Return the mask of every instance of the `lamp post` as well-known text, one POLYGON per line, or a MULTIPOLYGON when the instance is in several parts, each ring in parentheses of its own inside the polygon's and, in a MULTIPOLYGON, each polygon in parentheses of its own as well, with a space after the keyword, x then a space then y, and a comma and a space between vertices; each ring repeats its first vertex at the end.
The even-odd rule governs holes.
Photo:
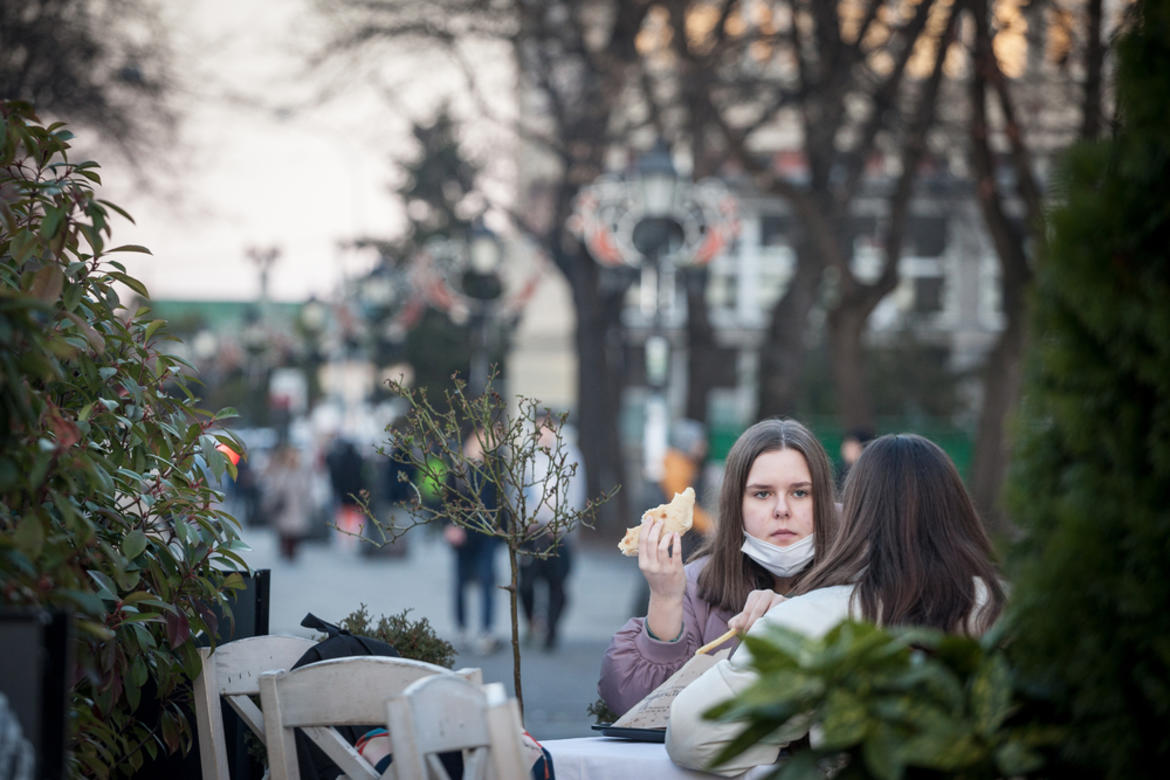
POLYGON ((660 478, 670 419, 667 394, 671 352, 664 316, 674 292, 677 269, 704 265, 728 246, 738 232, 735 201, 721 181, 709 179, 695 183, 681 179, 676 171, 668 146, 660 140, 625 176, 605 174, 580 191, 568 227, 580 236, 592 257, 603 266, 640 268, 643 307, 652 319, 644 344, 646 382, 648 390, 643 435, 643 467, 648 481, 660 478))
POLYGON ((246 374, 249 386, 249 403, 251 414, 250 425, 267 425, 269 421, 268 406, 268 363, 269 335, 258 309, 250 306, 245 312, 243 325, 239 334, 239 339, 247 357, 246 374))
POLYGON ((487 384, 491 354, 495 346, 494 319, 494 305, 504 292, 500 272, 502 248, 496 235, 478 222, 472 229, 468 238, 467 254, 468 264, 462 275, 461 288, 472 303, 469 320, 473 341, 469 372, 469 384, 473 394, 477 395, 483 392, 487 384))
POLYGON ((421 265, 421 285, 431 303, 446 312, 454 323, 467 325, 471 338, 468 387, 473 394, 482 393, 487 386, 491 357, 497 346, 497 331, 506 316, 520 308, 532 293, 539 270, 518 295, 510 294, 503 261, 503 246, 498 236, 478 220, 462 240, 451 238, 433 240, 426 245, 421 265))
POLYGON ((389 256, 384 255, 374 269, 360 281, 358 296, 369 333, 370 358, 374 368, 374 399, 384 398, 386 374, 396 360, 400 359, 407 331, 417 323, 424 307, 407 270, 389 256))
POLYGON ((310 414, 315 407, 320 395, 320 368, 322 360, 322 338, 328 324, 329 314, 328 307, 314 296, 310 297, 300 308, 296 322, 304 342, 305 371, 307 406, 310 414))
POLYGON ((261 318, 266 319, 268 314, 269 296, 269 278, 272 267, 277 263, 282 253, 281 247, 275 246, 263 247, 251 246, 245 249, 246 258, 257 267, 259 278, 259 302, 261 318))

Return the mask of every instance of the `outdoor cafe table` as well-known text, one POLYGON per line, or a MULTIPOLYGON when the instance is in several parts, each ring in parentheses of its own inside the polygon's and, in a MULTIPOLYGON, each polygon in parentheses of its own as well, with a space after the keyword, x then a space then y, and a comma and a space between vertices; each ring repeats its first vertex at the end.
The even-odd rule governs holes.
MULTIPOLYGON (((556 780, 680 780, 718 777, 712 774, 684 769, 670 761, 663 743, 640 742, 602 736, 541 741, 542 745, 552 757, 556 780)), ((758 767, 745 774, 745 779, 764 777, 773 767, 758 767)))

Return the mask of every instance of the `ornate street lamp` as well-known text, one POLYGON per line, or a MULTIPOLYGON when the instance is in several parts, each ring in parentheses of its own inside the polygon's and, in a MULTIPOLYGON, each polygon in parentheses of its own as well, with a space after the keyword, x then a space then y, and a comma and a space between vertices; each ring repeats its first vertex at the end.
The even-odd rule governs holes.
POLYGON ((652 325, 644 343, 646 379, 650 392, 646 407, 643 447, 644 472, 654 482, 660 475, 666 445, 669 422, 666 388, 670 370, 670 341, 665 331, 663 316, 667 303, 663 296, 674 294, 676 270, 707 264, 730 244, 739 230, 735 200, 722 182, 710 178, 696 183, 682 180, 677 174, 668 146, 660 140, 627 175, 605 174, 579 192, 568 227, 580 237, 591 255, 601 266, 640 268, 644 298, 652 290, 652 325))
POLYGON ((314 296, 310 297, 300 308, 297 319, 297 326, 304 342, 304 352, 307 405, 310 412, 313 410, 320 395, 320 368, 323 360, 322 343, 329 319, 329 307, 314 296))
POLYGON ((269 351, 269 333, 257 308, 249 306, 244 315, 244 321, 239 333, 239 340, 247 356, 245 371, 249 386, 249 404, 252 418, 249 424, 258 425, 267 425, 269 421, 268 407, 269 351))
POLYGON ((637 183, 641 186, 645 214, 647 218, 670 217, 674 209, 676 192, 679 182, 678 175, 667 145, 662 141, 658 141, 648 153, 640 157, 635 170, 637 183))
POLYGON ((467 266, 462 275, 462 290, 472 303, 469 324, 474 341, 470 363, 469 385, 474 394, 482 393, 486 386, 489 369, 491 350, 494 345, 494 305, 504 291, 499 273, 502 257, 502 247, 496 235, 481 223, 476 223, 469 234, 467 249, 467 266))
POLYGON ((505 267, 502 243, 497 235, 478 220, 468 232, 465 239, 437 239, 427 243, 420 259, 417 282, 431 304, 446 312, 454 323, 467 325, 473 338, 469 372, 469 390, 475 394, 481 393, 487 384, 491 356, 497 347, 496 338, 501 324, 515 318, 534 292, 543 269, 538 265, 517 285, 512 261, 505 267))
POLYGON ((410 277, 409 271, 384 255, 372 271, 360 280, 357 295, 367 330, 368 347, 375 378, 375 398, 385 393, 385 375, 395 361, 400 359, 407 331, 416 324, 425 306, 410 277))

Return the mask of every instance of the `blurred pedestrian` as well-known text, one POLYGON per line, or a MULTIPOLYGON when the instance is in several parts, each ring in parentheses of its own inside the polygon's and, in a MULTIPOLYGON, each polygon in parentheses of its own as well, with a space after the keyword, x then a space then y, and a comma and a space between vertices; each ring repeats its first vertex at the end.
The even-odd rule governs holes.
POLYGON ((689 486, 694 489, 696 496, 692 528, 682 539, 684 559, 700 546, 712 529, 712 519, 702 505, 705 499, 702 481, 703 467, 708 449, 706 429, 701 422, 688 419, 675 421, 671 431, 669 446, 664 457, 663 474, 660 483, 665 501, 670 501, 676 493, 681 493, 689 486))
POLYGON ((849 430, 844 434, 840 447, 840 459, 838 471, 838 490, 842 490, 846 478, 853 465, 859 458, 864 448, 875 436, 874 432, 866 427, 856 427, 849 430))
POLYGON ((562 509, 581 510, 585 503, 585 476, 583 459, 568 425, 560 426, 560 441, 558 446, 558 420, 546 413, 535 420, 540 448, 534 460, 531 483, 525 490, 525 506, 529 514, 528 520, 546 529, 528 548, 533 551, 549 551, 546 557, 522 556, 519 577, 519 597, 528 628, 528 636, 534 639, 542 634, 544 650, 551 651, 557 646, 559 625, 567 603, 565 588, 572 564, 572 549, 571 528, 548 529, 556 514, 556 509, 546 498, 561 499, 562 509), (565 483, 555 487, 544 483, 553 474, 554 464, 563 456, 566 471, 575 464, 577 468, 572 476, 566 475, 565 483))
POLYGON ((485 463, 484 439, 487 434, 481 429, 474 429, 465 439, 463 451, 470 467, 464 479, 452 479, 452 486, 462 500, 472 504, 481 504, 484 511, 477 519, 483 530, 452 524, 445 525, 444 537, 453 549, 455 559, 454 602, 456 622, 462 648, 472 647, 477 653, 488 654, 496 650, 497 642, 492 632, 496 590, 495 554, 499 537, 492 535, 488 530, 499 527, 499 487, 490 480, 485 463), (480 605, 479 633, 472 639, 467 612, 467 593, 469 586, 478 589, 480 605))
POLYGON ((343 546, 349 549, 355 549, 365 523, 365 515, 360 503, 362 493, 366 487, 363 471, 364 462, 352 441, 339 437, 326 457, 326 462, 335 503, 335 522, 341 533, 340 539, 343 546))
POLYGON ((281 556, 288 561, 294 561, 300 541, 308 534, 312 508, 310 475, 304 466, 298 449, 290 444, 283 444, 273 454, 265 473, 262 487, 264 512, 271 522, 278 535, 281 556))

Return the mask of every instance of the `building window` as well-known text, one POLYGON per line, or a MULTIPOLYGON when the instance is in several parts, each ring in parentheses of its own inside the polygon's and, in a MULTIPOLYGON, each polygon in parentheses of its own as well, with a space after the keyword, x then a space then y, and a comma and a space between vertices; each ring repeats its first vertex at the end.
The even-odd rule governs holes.
POLYGON ((908 225, 909 243, 913 250, 913 254, 923 257, 937 257, 942 255, 946 249, 947 235, 947 218, 940 216, 910 216, 908 225))
POLYGON ((913 309, 914 313, 922 315, 935 314, 942 312, 944 308, 944 278, 940 276, 916 276, 914 280, 914 294, 913 309))
POLYGON ((793 226, 792 219, 786 215, 763 215, 760 219, 760 245, 765 246, 783 246, 792 244, 792 232, 793 226))

